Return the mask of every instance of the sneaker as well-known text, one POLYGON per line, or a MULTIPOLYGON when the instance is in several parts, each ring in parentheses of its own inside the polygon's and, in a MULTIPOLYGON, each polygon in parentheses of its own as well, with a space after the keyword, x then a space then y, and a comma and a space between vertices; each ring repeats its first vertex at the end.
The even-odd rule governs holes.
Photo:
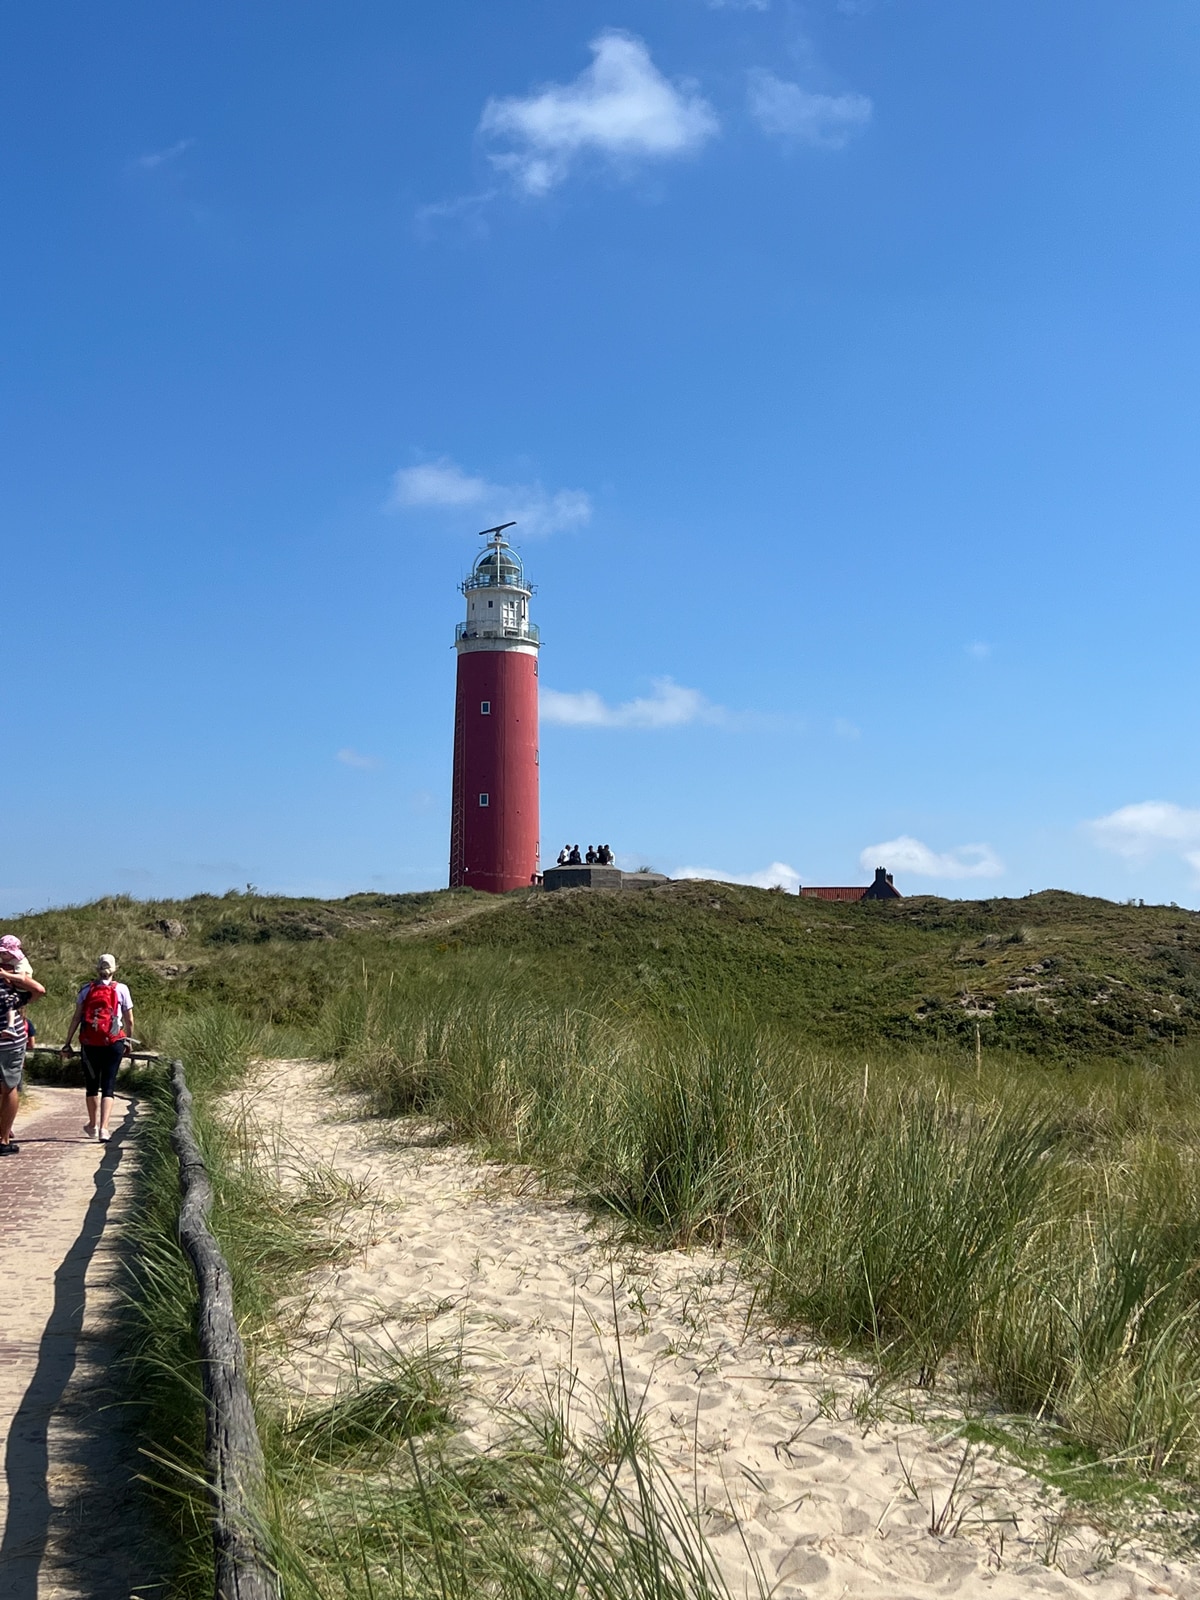
POLYGON ((14 1155, 19 1152, 20 1146, 16 1141, 11 1141, 0 1145, 0 1156, 14 1155))
POLYGON ((97 1142, 98 1131, 95 1125, 91 1124, 86 1124, 83 1128, 84 1136, 91 1142, 97 1142))
POLYGON ((111 1136, 110 1131, 106 1129, 101 1129, 98 1134, 98 1138, 100 1142, 108 1142, 111 1136))

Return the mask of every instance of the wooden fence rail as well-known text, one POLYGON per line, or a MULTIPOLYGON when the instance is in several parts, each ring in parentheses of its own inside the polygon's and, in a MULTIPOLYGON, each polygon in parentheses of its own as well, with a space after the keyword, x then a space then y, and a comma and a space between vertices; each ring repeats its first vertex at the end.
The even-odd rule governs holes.
POLYGON ((178 1235, 194 1271, 198 1288, 198 1338, 205 1403, 207 1476, 212 1497, 216 1600, 278 1600, 279 1589, 257 1534, 256 1514, 263 1482, 263 1456, 246 1379, 246 1356, 234 1313, 231 1273, 207 1221, 213 1198, 212 1186, 194 1133, 192 1099, 180 1060, 170 1064, 176 1118, 170 1141, 179 1161, 181 1198, 178 1235))

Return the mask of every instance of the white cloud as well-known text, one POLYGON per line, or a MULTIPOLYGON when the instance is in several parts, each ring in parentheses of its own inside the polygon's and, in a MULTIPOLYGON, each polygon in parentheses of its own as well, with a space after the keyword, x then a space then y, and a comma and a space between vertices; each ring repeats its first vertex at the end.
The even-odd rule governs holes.
POLYGON ((418 237, 425 241, 433 239, 444 227, 458 227, 467 237, 484 238, 489 234, 485 216, 486 208, 496 197, 499 191, 493 188, 481 192, 423 205, 417 208, 414 214, 414 226, 418 237))
POLYGON ((1148 801, 1125 806, 1084 825, 1097 845, 1130 860, 1144 860, 1155 854, 1168 853, 1178 855, 1200 873, 1200 809, 1189 809, 1166 801, 1148 801))
POLYGON ((195 138, 185 138, 168 147, 158 151, 145 154, 135 159, 134 164, 137 168, 148 171, 157 169, 172 161, 196 144, 195 138))
POLYGON ((668 677, 653 679, 653 693, 610 707, 596 691, 563 692, 543 688, 540 697, 540 715, 544 722, 566 726, 585 727, 661 729, 696 723, 727 723, 729 714, 722 707, 712 704, 700 691, 679 685, 668 677))
POLYGON ((850 92, 833 95, 810 92, 794 82, 782 79, 767 69, 753 69, 749 75, 749 107, 751 114, 765 133, 783 140, 833 150, 842 149, 854 134, 862 130, 870 121, 873 110, 871 99, 861 94, 850 92))
POLYGON ((992 646, 988 643, 981 641, 974 641, 966 647, 966 652, 972 659, 981 660, 989 658, 992 653, 992 646))
POLYGON ((480 523, 516 521, 522 537, 544 536, 587 524, 593 511, 589 496, 583 490, 546 491, 540 483, 521 485, 499 485, 469 474, 445 456, 437 461, 399 470, 393 479, 389 508, 395 510, 432 509, 442 511, 474 510, 480 523))
POLYGON ((764 12, 770 8, 770 0, 707 0, 709 9, 726 9, 743 11, 748 10, 764 12))
POLYGON ((788 864, 774 861, 767 869, 747 874, 737 874, 706 867, 683 867, 672 875, 677 879, 717 881, 766 888, 781 887, 792 893, 798 892, 801 881, 800 874, 788 864))
POLYGON ((337 761, 346 766, 360 770, 378 770, 383 764, 379 758, 363 754, 347 747, 339 750, 336 755, 337 761))
POLYGON ((540 698, 542 720, 551 724, 576 727, 662 729, 698 724, 718 727, 730 733, 795 734, 803 731, 803 721, 791 715, 731 710, 709 700, 701 691, 680 685, 668 676, 652 679, 653 693, 611 706, 594 690, 566 692, 543 688, 540 698))
POLYGON ((575 159, 594 152, 624 168, 640 160, 680 156, 698 148, 718 130, 717 120, 710 106, 687 86, 674 85, 658 71, 642 39, 616 30, 605 30, 592 41, 593 63, 569 84, 549 84, 529 96, 488 100, 478 128, 485 137, 509 140, 515 148, 491 155, 494 166, 510 175, 519 190, 530 196, 542 196, 566 178, 575 159))
POLYGON ((1006 869, 988 844, 967 844, 943 853, 936 852, 922 842, 909 836, 900 836, 895 839, 866 847, 860 854, 860 864, 868 873, 881 864, 894 873, 906 872, 914 876, 947 879, 999 877, 1006 869))
POLYGON ((487 497, 489 486, 483 478, 470 476, 446 457, 437 462, 424 464, 398 471, 393 481, 393 503, 397 505, 455 507, 478 504, 487 497))

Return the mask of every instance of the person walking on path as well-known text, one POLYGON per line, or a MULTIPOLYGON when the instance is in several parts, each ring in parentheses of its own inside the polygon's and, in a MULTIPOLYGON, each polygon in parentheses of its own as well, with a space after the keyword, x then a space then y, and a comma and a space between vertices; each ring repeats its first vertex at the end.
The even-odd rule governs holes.
POLYGON ((123 983, 115 982, 116 960, 111 954, 102 954, 96 963, 97 977, 79 991, 75 1011, 62 1049, 64 1054, 69 1054, 75 1034, 79 1029, 88 1119, 83 1132, 91 1141, 108 1142, 110 1136, 109 1123, 118 1071, 133 1030, 133 1006, 129 988, 123 983))
POLYGON ((20 1148, 13 1138, 14 1125, 19 1105, 24 1063, 29 1035, 23 1009, 30 1000, 42 997, 46 991, 31 975, 18 942, 15 949, 11 943, 0 946, 0 1156, 17 1154, 20 1148))

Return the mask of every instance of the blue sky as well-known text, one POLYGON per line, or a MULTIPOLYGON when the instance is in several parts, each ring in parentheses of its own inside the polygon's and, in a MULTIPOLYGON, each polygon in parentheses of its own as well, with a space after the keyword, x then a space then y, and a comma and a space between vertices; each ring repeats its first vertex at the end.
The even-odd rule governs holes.
POLYGON ((515 516, 543 633, 543 854, 565 841, 610 841, 626 864, 805 883, 858 882, 878 857, 906 892, 1020 894, 1047 886, 1200 905, 1200 784, 1195 705, 1200 429, 1200 13, 1192 0, 1018 0, 989 8, 950 0, 603 0, 444 0, 438 5, 17 3, 7 7, 0 54, 0 176, 4 210, 0 518, 8 548, 9 783, 0 911, 124 891, 147 896, 245 885, 296 892, 433 887, 445 882, 457 585, 487 522, 515 516))

